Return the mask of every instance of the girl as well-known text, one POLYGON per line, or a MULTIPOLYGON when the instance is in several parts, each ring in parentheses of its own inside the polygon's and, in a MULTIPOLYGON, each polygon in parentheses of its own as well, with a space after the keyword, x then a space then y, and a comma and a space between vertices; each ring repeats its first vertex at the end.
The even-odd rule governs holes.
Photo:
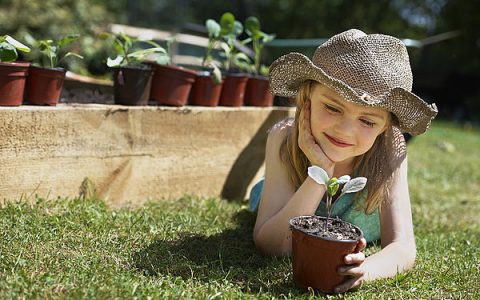
POLYGON ((296 119, 283 121, 274 126, 268 136, 266 148, 266 171, 264 180, 255 186, 251 194, 251 206, 258 211, 254 232, 254 239, 258 248, 266 254, 285 255, 291 252, 291 234, 288 223, 289 219, 302 215, 326 215, 324 199, 325 186, 318 184, 307 175, 307 167, 312 166, 322 167, 330 177, 339 177, 347 174, 353 177, 362 176, 368 178, 366 189, 356 195, 348 194, 333 204, 333 215, 360 227, 364 233, 365 239, 361 239, 355 252, 344 257, 345 265, 338 269, 339 274, 347 276, 345 281, 335 289, 338 293, 359 287, 363 281, 392 276, 413 267, 416 253, 407 180, 407 165, 406 148, 401 131, 416 135, 424 133, 437 113, 435 104, 429 105, 411 92, 412 77, 407 50, 401 41, 391 36, 376 34, 368 35, 358 30, 349 30, 333 37, 317 48, 312 60, 299 53, 291 53, 278 58, 270 67, 270 87, 273 93, 285 97, 296 97, 296 119), (362 252, 367 242, 381 240, 382 250, 366 258, 362 252))

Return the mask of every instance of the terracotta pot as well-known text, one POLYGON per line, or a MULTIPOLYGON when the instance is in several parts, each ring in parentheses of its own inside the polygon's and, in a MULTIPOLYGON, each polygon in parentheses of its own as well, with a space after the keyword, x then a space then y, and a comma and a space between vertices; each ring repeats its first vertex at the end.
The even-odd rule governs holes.
POLYGON ((221 93, 223 82, 217 84, 212 80, 210 71, 204 71, 202 72, 198 72, 190 94, 190 101, 192 105, 203 106, 216 106, 218 105, 221 93))
POLYGON ((139 106, 148 105, 148 101, 150 97, 150 93, 153 71, 150 66, 144 66, 140 67, 131 67, 113 68, 114 94, 114 100, 116 104, 135 106, 139 106))
MULTIPOLYGON (((292 253, 293 275, 294 281, 297 286, 301 288, 306 288, 311 287, 319 290, 324 293, 333 293, 334 288, 344 281, 347 278, 338 274, 337 270, 341 265, 345 265, 344 260, 345 255, 352 253, 355 249, 358 241, 363 235, 360 229, 356 226, 352 225, 359 234, 359 238, 355 240, 338 240, 323 238, 318 236, 301 230, 292 225, 293 221, 300 218, 317 218, 325 220, 325 217, 311 216, 300 216, 290 220, 290 228, 292 231, 292 253)), ((333 220, 335 221, 347 223, 341 220, 333 220)))
POLYGON ((62 68, 46 68, 31 66, 26 83, 26 99, 29 104, 38 105, 43 105, 56 106, 59 100, 65 77, 66 70, 62 68))
POLYGON ((248 75, 239 73, 240 74, 229 74, 225 77, 220 98, 219 105, 224 106, 228 106, 239 107, 243 105, 245 90, 248 79, 248 75))
POLYGON ((187 104, 189 94, 196 77, 196 73, 194 70, 172 65, 160 66, 162 65, 155 65, 155 70, 152 82, 151 93, 151 98, 161 105, 182 106, 187 104))
POLYGON ((29 70, 30 63, 20 63, 22 62, 6 63, 0 62, 0 106, 20 106, 23 101, 26 80, 29 70))
POLYGON ((256 76, 248 79, 245 95, 245 104, 251 106, 257 106, 268 107, 273 105, 273 95, 269 89, 269 83, 268 78, 261 76, 256 76))

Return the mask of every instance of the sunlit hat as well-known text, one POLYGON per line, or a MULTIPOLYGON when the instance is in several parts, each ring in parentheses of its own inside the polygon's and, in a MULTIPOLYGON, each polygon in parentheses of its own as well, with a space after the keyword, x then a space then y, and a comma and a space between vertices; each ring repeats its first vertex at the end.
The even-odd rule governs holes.
POLYGON ((352 29, 334 36, 317 48, 312 60, 300 53, 290 53, 281 57, 274 61, 270 68, 270 90, 277 95, 287 97, 295 97, 304 81, 309 80, 317 81, 334 90, 348 101, 364 106, 384 108, 395 115, 398 122, 394 125, 404 132, 414 135, 424 133, 438 112, 435 104, 429 105, 419 97, 411 92, 413 79, 406 47, 399 39, 388 35, 376 34, 367 35, 360 30, 352 29))

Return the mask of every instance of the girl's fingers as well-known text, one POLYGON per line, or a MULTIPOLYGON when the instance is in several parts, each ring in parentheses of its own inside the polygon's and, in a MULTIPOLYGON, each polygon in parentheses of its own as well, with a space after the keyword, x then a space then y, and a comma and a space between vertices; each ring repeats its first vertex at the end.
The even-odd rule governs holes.
POLYGON ((335 293, 344 293, 350 290, 352 290, 360 288, 363 281, 361 277, 354 277, 347 280, 341 284, 337 286, 334 290, 335 293))
POLYGON ((356 264, 360 264, 364 262, 365 258, 365 256, 363 252, 358 252, 360 253, 353 253, 345 256, 344 261, 345 263, 349 265, 356 264))
POLYGON ((364 275, 364 271, 361 265, 355 264, 357 265, 347 266, 343 266, 338 268, 337 272, 339 275, 346 276, 350 276, 359 277, 364 275))
POLYGON ((361 238, 358 242, 354 251, 356 253, 360 252, 365 248, 367 244, 365 238, 361 238))

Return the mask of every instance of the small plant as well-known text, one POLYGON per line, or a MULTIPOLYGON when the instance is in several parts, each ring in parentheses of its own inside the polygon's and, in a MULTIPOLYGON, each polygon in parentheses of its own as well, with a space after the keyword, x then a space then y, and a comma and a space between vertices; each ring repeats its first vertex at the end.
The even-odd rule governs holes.
MULTIPOLYGON (((220 36, 225 40, 220 45, 224 52, 225 59, 224 66, 224 70, 230 71, 234 67, 241 69, 248 69, 249 63, 250 65, 250 60, 247 55, 243 53, 238 51, 236 47, 237 38, 243 31, 243 26, 241 22, 237 21, 232 13, 227 12, 222 15, 220 22, 220 36)), ((247 40, 238 42, 242 45, 244 45, 249 41, 247 40)))
POLYGON ((319 184, 322 184, 326 186, 327 198, 326 202, 327 214, 327 221, 325 224, 324 231, 328 230, 327 229, 327 224, 329 219, 331 215, 332 205, 332 198, 336 195, 341 184, 344 184, 340 195, 337 199, 337 201, 343 196, 348 193, 358 192, 364 188, 367 182, 367 178, 363 177, 358 177, 351 179, 349 175, 345 175, 338 178, 334 177, 330 178, 325 170, 317 166, 312 166, 308 168, 308 175, 315 181, 319 184))
POLYGON ((157 43, 150 40, 141 40, 130 37, 124 33, 113 34, 104 32, 99 37, 103 39, 113 38, 114 49, 117 55, 114 59, 107 58, 107 67, 120 67, 140 65, 143 62, 150 56, 156 54, 157 56, 157 62, 160 64, 166 64, 170 62, 169 56, 166 50, 157 43), (142 43, 152 46, 151 48, 144 49, 140 49, 133 47, 142 43))
POLYGON ((267 34, 261 31, 261 27, 258 18, 252 16, 247 18, 245 22, 245 32, 249 35, 252 42, 253 48, 255 54, 254 59, 254 73, 264 75, 268 74, 268 69, 266 66, 260 65, 261 55, 264 45, 270 42, 275 38, 275 34, 267 34))
POLYGON ((207 68, 209 67, 213 69, 211 76, 212 80, 218 85, 221 81, 221 72, 219 68, 215 63, 212 54, 213 49, 219 40, 221 30, 221 26, 216 21, 212 19, 208 19, 205 24, 208 32, 208 43, 206 48, 204 58, 203 56, 202 66, 207 68))
POLYGON ((0 62, 12 62, 16 61, 18 57, 18 53, 17 50, 24 52, 30 52, 30 48, 16 40, 10 36, 8 35, 3 35, 5 36, 0 36, 0 62))
POLYGON ((38 49, 43 56, 46 57, 46 62, 42 60, 41 66, 48 68, 58 68, 60 63, 65 59, 72 56, 83 60, 83 56, 73 52, 65 52, 64 48, 69 45, 75 41, 79 38, 79 34, 74 34, 68 35, 62 38, 57 41, 49 40, 37 40, 30 35, 26 33, 25 37, 27 41, 34 49, 38 49))

